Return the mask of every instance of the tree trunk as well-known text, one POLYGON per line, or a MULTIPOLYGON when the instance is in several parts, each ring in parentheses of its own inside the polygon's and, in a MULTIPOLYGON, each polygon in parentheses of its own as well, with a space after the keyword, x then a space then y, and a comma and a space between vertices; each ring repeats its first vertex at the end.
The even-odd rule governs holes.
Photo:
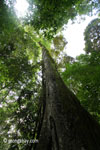
POLYGON ((100 127, 98 124, 92 117, 80 104, 76 97, 66 86, 62 80, 58 72, 57 71, 56 66, 48 51, 44 48, 43 49, 43 78, 45 91, 45 95, 44 99, 45 103, 45 110, 39 138, 39 142, 36 147, 36 150, 100 150, 100 127))

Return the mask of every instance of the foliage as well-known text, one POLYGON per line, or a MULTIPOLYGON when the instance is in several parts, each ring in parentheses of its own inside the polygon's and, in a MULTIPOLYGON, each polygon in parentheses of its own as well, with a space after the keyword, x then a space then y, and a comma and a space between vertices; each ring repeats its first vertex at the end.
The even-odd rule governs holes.
POLYGON ((62 34, 59 35, 57 35, 57 36, 53 38, 51 45, 52 43, 52 47, 50 51, 50 52, 52 56, 55 60, 56 62, 61 60, 60 59, 60 58, 63 54, 64 49, 66 46, 67 42, 65 38, 64 38, 62 34))
POLYGON ((89 24, 85 30, 84 34, 85 36, 85 50, 87 53, 91 53, 93 51, 100 51, 100 19, 98 18, 93 20, 89 23, 89 24))
POLYGON ((34 26, 35 30, 40 31, 42 30, 45 36, 49 38, 51 38, 63 25, 68 23, 69 19, 73 19, 78 15, 80 15, 85 14, 90 12, 91 13, 93 8, 99 8, 100 4, 98 0, 94 1, 96 0, 91 1, 87 0, 78 1, 80 0, 46 0, 28 0, 28 1, 30 4, 30 14, 27 18, 28 21, 34 26))
POLYGON ((27 149, 27 143, 26 145, 22 144, 16 145, 16 143, 4 143, 2 139, 7 138, 7 140, 14 139, 18 139, 18 138, 22 139, 26 138, 27 139, 33 139, 34 137, 34 131, 37 117, 38 105, 40 95, 41 87, 41 72, 39 72, 40 68, 40 60, 41 62, 40 54, 40 50, 39 45, 35 42, 40 38, 36 38, 37 36, 35 32, 31 26, 22 26, 14 14, 12 14, 12 9, 11 9, 6 5, 4 1, 2 2, 2 6, 0 9, 0 14, 2 14, 2 17, 0 17, 0 72, 0 118, 1 122, 0 135, 0 140, 1 144, 0 149, 11 150, 19 147, 19 149, 27 149))
POLYGON ((11 144, 2 142, 4 138, 11 139, 31 139, 35 138, 37 133, 36 128, 37 120, 39 123, 39 113, 41 105, 40 100, 43 95, 41 79, 42 78, 41 67, 42 62, 41 59, 41 42, 48 49, 50 53, 57 63, 59 68, 64 68, 66 63, 69 63, 66 65, 67 69, 62 75, 65 81, 69 86, 77 95, 81 100, 82 104, 92 113, 99 117, 99 98, 100 100, 99 76, 100 74, 98 62, 100 61, 100 53, 95 52, 90 55, 83 55, 78 58, 76 62, 74 62, 74 59, 64 53, 64 49, 67 43, 67 42, 61 34, 56 36, 53 35, 65 24, 69 19, 73 19, 77 14, 81 14, 89 12, 92 5, 95 8, 99 2, 92 3, 91 1, 84 0, 80 1, 76 0, 49 1, 41 0, 42 1, 34 0, 35 1, 29 0, 30 4, 30 10, 32 11, 29 18, 25 18, 28 19, 27 25, 21 23, 17 18, 14 12, 12 2, 14 3, 14 0, 1 0, 0 5, 0 69, 0 119, 1 123, 0 132, 0 142, 1 144, 0 149, 10 150, 17 149, 29 149, 31 146, 31 144, 19 144, 13 143, 11 144), (85 9, 87 2, 89 7, 85 9), (46 37, 53 38, 48 40, 46 37), (84 74, 87 73, 87 76, 84 74), (68 77, 68 79, 65 78, 68 77))
POLYGON ((84 36, 85 34, 85 48, 86 54, 83 55, 83 54, 78 57, 77 58, 75 62, 69 63, 66 64, 66 69, 62 74, 62 76, 65 82, 69 87, 77 96, 85 108, 100 122, 100 77, 99 79, 100 73, 100 45, 99 47, 100 39, 100 19, 97 18, 97 19, 92 20, 86 28, 85 31, 84 36))
POLYGON ((94 52, 90 54, 92 55, 85 54, 84 56, 83 54, 78 57, 77 57, 76 61, 72 64, 68 63, 67 65, 66 63, 66 69, 62 74, 62 76, 65 82, 69 87, 77 96, 81 102, 82 105, 93 115, 100 121, 100 77, 99 79, 100 75, 100 53, 98 52, 94 52))

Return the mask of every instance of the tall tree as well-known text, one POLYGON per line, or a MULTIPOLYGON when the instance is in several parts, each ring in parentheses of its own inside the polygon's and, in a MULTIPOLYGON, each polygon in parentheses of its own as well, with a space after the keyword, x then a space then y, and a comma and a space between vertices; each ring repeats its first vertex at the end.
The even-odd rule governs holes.
MULTIPOLYGON (((29 135, 24 131, 32 127, 29 123, 31 124, 33 120, 29 118, 31 117, 27 108, 29 106, 29 102, 27 102, 33 95, 31 95, 33 88, 34 83, 35 77, 35 72, 32 77, 33 69, 33 62, 31 65, 30 59, 31 55, 30 51, 33 49, 38 50, 32 52, 38 52, 39 46, 40 45, 42 52, 42 73, 43 81, 42 79, 43 86, 41 102, 40 115, 40 119, 39 123, 36 123, 36 134, 30 136, 30 137, 39 138, 39 144, 35 145, 35 149, 40 150, 48 150, 46 149, 53 150, 51 149, 58 150, 66 150, 64 149, 80 150, 84 149, 91 150, 100 150, 100 145, 99 141, 100 137, 100 127, 97 123, 87 112, 80 104, 75 96, 65 85, 56 69, 55 63, 51 57, 48 50, 43 46, 44 40, 40 44, 41 39, 35 40, 38 35, 34 36, 32 29, 30 35, 28 28, 26 31, 22 28, 14 28, 12 34, 10 34, 12 30, 11 31, 7 30, 7 36, 7 43, 2 44, 1 53, 2 51, 1 59, 1 63, 0 65, 2 69, 1 75, 2 79, 1 83, 1 88, 6 89, 1 93, 4 94, 7 89, 9 93, 9 87, 8 83, 5 88, 6 82, 10 83, 11 89, 10 93, 12 97, 13 92, 16 92, 18 97, 16 107, 18 104, 17 114, 21 114, 17 119, 21 125, 26 124, 20 128, 20 132, 24 138, 24 136, 29 137, 31 132, 28 130, 29 135), (26 116, 22 117, 24 110, 26 116), (4 50, 6 54, 5 57, 4 50), (15 42, 14 39, 15 36, 15 42)), ((35 25, 36 25, 38 29, 42 29, 43 25, 44 35, 51 36, 50 32, 53 33, 70 19, 69 13, 74 9, 77 9, 77 5, 78 1, 65 1, 57 3, 57 1, 53 2, 47 1, 47 4, 44 0, 42 1, 35 1, 36 5, 36 11, 35 16, 36 20, 35 25), (63 24, 61 17, 67 12, 67 21, 66 20, 64 15, 64 19, 63 24), (48 14, 50 15, 50 21, 47 21, 48 14), (45 8, 44 11, 41 11, 41 8, 45 8), (37 18, 41 20, 39 23, 37 20, 37 18), (56 20, 57 26, 54 25, 56 20), (50 14, 47 12, 49 8, 50 14), (42 24, 41 22, 43 17, 44 17, 42 24), (57 14, 55 13, 57 9, 58 10, 57 14), (67 7, 64 7, 66 3, 67 7), (39 12, 40 16, 37 16, 39 12), (53 19, 52 16, 52 12, 53 13, 53 19), (45 27, 46 20, 47 23, 45 27), (59 17, 60 12, 61 16, 59 17), (42 25, 39 27, 40 24, 42 25)), ((15 148, 14 146, 18 149, 22 149, 23 147, 17 145, 9 147, 10 150, 15 148)), ((23 149, 33 149, 33 145, 26 145, 23 149)), ((8 94, 6 100, 11 99, 8 94)), ((71 14, 72 18, 76 15, 71 14)), ((34 91, 34 96, 37 94, 34 91)), ((2 32, 1 38, 4 34, 2 32)), ((81 4, 80 0, 78 4, 81 4)), ((4 38, 2 42, 5 42, 4 38)), ((16 98, 13 99, 16 101, 16 98)), ((30 112, 33 113, 33 111, 30 112)))
POLYGON ((100 127, 97 123, 89 114, 80 104, 76 97, 65 85, 56 69, 55 63, 54 62, 46 48, 42 47, 43 53, 43 82, 44 94, 43 101, 45 101, 45 110, 43 118, 43 121, 39 138, 39 143, 36 147, 36 150, 40 150, 44 149, 45 150, 49 149, 50 150, 52 149, 57 150, 63 150, 68 149, 79 150, 83 149, 92 150, 96 149, 99 150, 100 148, 99 137, 100 139, 100 127))

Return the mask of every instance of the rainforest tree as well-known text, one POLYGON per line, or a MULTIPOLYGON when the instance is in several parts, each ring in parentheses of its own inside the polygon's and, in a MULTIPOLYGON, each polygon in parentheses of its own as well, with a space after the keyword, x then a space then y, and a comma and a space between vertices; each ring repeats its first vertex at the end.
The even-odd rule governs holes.
POLYGON ((11 150, 15 149, 44 150, 50 149, 48 150, 61 150, 69 149, 76 150, 100 150, 100 145, 99 141, 100 137, 100 126, 84 108, 80 104, 80 103, 74 94, 68 89, 58 73, 57 68, 55 62, 52 58, 53 52, 51 49, 51 45, 53 41, 58 41, 58 47, 55 43, 54 52, 54 56, 59 48, 63 49, 66 43, 62 37, 62 36, 52 39, 55 33, 59 31, 64 24, 68 22, 69 19, 73 19, 77 14, 82 14, 90 11, 90 6, 94 7, 98 7, 99 3, 98 1, 89 1, 83 0, 82 2, 78 1, 58 1, 48 1, 46 2, 42 0, 40 1, 30 1, 30 10, 34 9, 32 14, 32 12, 28 14, 29 16, 26 20, 25 24, 21 24, 14 13, 10 3, 7 3, 7 1, 2 1, 2 6, 0 10, 2 15, 1 19, 0 36, 1 39, 0 44, 0 85, 1 106, 0 110, 1 118, 1 141, 6 137, 8 141, 8 139, 21 139, 25 138, 29 140, 35 138, 39 140, 39 144, 29 143, 21 144, 15 143, 5 143, 1 142, 1 149, 3 148, 11 150), (88 6, 86 10, 85 9, 86 3, 88 6), (42 82, 40 81, 42 76, 42 82), (83 10, 80 8, 84 8, 83 10))

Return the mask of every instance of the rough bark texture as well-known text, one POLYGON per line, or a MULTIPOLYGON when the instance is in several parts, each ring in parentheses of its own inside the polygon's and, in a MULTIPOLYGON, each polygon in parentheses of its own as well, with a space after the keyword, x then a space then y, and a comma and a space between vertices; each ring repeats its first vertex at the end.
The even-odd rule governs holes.
POLYGON ((45 48, 43 48, 43 63, 44 67, 43 72, 43 76, 45 91, 45 110, 44 114, 43 121, 39 138, 39 142, 36 147, 36 150, 100 150, 100 127, 98 124, 91 116, 80 104, 76 97, 65 85, 56 69, 56 66, 54 62, 45 48))

